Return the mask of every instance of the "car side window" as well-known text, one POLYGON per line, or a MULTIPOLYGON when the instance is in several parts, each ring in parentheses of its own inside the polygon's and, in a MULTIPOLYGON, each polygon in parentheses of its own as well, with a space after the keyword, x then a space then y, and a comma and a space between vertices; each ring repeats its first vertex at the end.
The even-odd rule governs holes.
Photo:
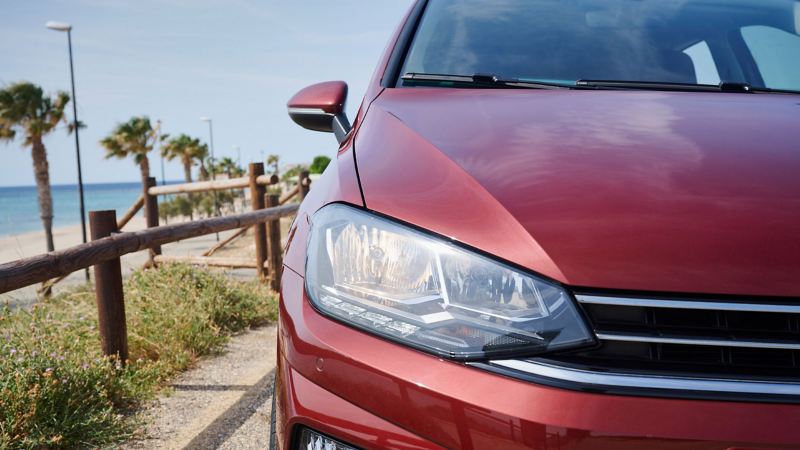
POLYGON ((800 36, 777 28, 758 25, 760 26, 748 26, 741 29, 742 36, 753 57, 766 86, 770 88, 795 90, 800 89, 800 36))
POLYGON ((706 84, 715 85, 719 84, 721 80, 718 71, 717 67, 708 45, 705 41, 701 41, 683 50, 683 52, 691 58, 695 71, 698 84, 706 84))

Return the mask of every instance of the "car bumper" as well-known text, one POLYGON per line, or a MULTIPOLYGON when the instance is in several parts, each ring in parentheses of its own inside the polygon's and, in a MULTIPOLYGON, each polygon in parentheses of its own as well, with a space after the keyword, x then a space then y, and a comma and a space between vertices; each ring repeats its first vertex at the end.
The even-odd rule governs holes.
POLYGON ((277 434, 280 449, 293 449, 292 438, 303 425, 359 448, 370 449, 462 448, 467 449, 771 449, 800 447, 800 405, 692 400, 609 395, 553 388, 494 374, 480 369, 440 359, 360 332, 327 319, 313 309, 305 296, 302 277, 288 269, 283 274, 276 394, 277 398, 277 434))

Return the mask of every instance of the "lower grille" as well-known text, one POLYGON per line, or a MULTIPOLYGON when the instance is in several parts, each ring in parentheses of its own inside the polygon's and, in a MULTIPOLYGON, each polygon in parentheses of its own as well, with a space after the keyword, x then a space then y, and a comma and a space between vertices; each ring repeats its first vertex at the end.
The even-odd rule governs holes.
POLYGON ((794 381, 800 380, 800 302, 790 303, 689 300, 666 298, 644 298, 576 295, 588 316, 601 344, 597 348, 583 352, 561 354, 549 359, 593 370, 631 371, 649 374, 699 377, 794 381))

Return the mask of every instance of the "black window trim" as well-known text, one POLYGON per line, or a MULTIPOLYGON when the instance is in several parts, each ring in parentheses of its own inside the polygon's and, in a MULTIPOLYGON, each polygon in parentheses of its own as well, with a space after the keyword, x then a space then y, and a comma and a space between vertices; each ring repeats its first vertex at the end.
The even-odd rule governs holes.
POLYGON ((396 88, 401 76, 400 72, 404 64, 407 55, 428 2, 428 0, 418 0, 414 6, 399 35, 388 61, 381 80, 381 86, 385 88, 396 88))

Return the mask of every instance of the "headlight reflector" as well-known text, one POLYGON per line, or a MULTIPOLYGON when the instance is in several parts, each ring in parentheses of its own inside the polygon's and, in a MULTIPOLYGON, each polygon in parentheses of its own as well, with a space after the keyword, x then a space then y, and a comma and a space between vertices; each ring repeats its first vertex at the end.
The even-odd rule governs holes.
POLYGON ((365 330, 438 355, 454 359, 470 360, 515 354, 532 355, 554 350, 582 346, 593 342, 592 335, 584 323, 569 294, 558 285, 413 229, 352 207, 335 204, 322 208, 313 218, 307 258, 306 287, 312 302, 323 313, 365 330))
POLYGON ((299 434, 299 439, 296 445, 297 450, 356 450, 355 448, 328 437, 310 429, 306 428, 302 428, 299 434))

